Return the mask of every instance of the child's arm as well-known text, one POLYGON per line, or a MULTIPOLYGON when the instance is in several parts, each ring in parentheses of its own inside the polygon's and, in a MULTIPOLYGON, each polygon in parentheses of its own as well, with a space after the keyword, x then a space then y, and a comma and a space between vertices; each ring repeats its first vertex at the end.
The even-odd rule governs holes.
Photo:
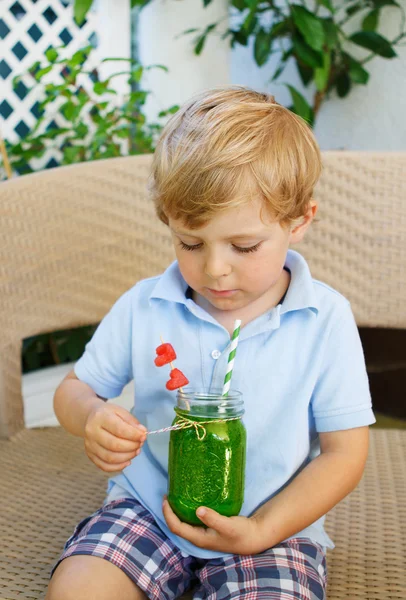
POLYGON ((146 430, 131 413, 119 406, 109 403, 97 396, 91 387, 78 379, 72 370, 65 378, 56 390, 54 398, 54 409, 59 422, 68 431, 73 434, 84 438, 85 449, 88 456, 98 467, 107 472, 119 471, 129 465, 131 459, 138 455, 146 438, 146 430))
POLYGON ((369 434, 368 426, 353 429, 319 434, 321 450, 321 454, 307 465, 305 469, 283 490, 260 508, 252 518, 258 521, 260 530, 264 532, 263 539, 264 544, 270 543, 268 547, 272 546, 302 530, 325 514, 356 487, 362 476, 368 452, 369 434))
POLYGON ((352 429, 320 434, 321 454, 306 466, 291 483, 277 495, 263 505, 250 517, 225 517, 206 507, 203 515, 198 508, 198 516, 209 528, 193 527, 181 522, 174 514, 165 500, 164 505, 164 514, 170 529, 176 534, 187 539, 198 546, 209 549, 240 554, 256 554, 274 546, 308 526, 326 513, 343 498, 355 488, 362 476, 368 452, 368 426, 352 429))

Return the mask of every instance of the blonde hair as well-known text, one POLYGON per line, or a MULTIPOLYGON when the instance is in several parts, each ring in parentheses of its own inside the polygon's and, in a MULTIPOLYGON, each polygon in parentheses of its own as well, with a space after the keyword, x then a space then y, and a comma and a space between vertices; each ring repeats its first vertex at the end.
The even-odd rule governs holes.
POLYGON ((274 97, 243 87, 231 86, 206 91, 195 96, 170 118, 163 130, 155 151, 149 187, 160 219, 168 225, 168 217, 182 221, 191 228, 199 228, 208 222, 219 211, 248 202, 259 194, 272 217, 282 223, 290 225, 298 221, 306 212, 321 170, 320 151, 311 130, 304 120, 274 101, 274 97))

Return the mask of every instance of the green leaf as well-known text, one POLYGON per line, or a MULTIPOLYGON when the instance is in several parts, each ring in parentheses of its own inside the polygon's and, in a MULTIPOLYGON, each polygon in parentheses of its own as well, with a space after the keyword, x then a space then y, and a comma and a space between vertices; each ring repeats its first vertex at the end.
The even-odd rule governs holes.
POLYGON ((116 130, 115 133, 119 138, 127 139, 128 138, 130 134, 130 130, 128 127, 124 127, 116 130))
POLYGON ((138 66, 136 69, 132 70, 130 76, 129 80, 130 82, 134 81, 138 83, 140 82, 143 74, 143 68, 142 66, 138 66))
POLYGON ((39 81, 48 73, 52 70, 53 66, 54 65, 49 65, 49 66, 42 68, 36 71, 35 75, 35 79, 38 81, 39 81))
POLYGON ((286 63, 282 61, 276 69, 270 81, 275 81, 281 74, 285 68, 286 67, 286 63))
POLYGON ((252 34, 255 29, 256 26, 258 21, 255 11, 251 10, 248 14, 245 19, 241 27, 241 28, 245 33, 248 36, 252 34))
POLYGON ((243 0, 232 0, 231 4, 240 11, 243 11, 246 7, 245 1, 243 0))
POLYGON ((181 34, 181 35, 185 35, 197 32, 198 31, 200 30, 197 28, 189 28, 191 29, 184 30, 181 34))
POLYGON ((194 48, 194 52, 196 55, 200 55, 204 47, 204 46, 206 39, 206 34, 202 34, 198 39, 196 44, 194 48))
POLYGON ((373 4, 375 7, 375 8, 379 9, 385 6, 395 6, 401 8, 399 3, 394 0, 372 0, 373 4))
POLYGON ((87 60, 88 56, 82 49, 74 53, 72 57, 69 61, 69 65, 71 66, 75 66, 82 65, 87 60))
POLYGON ((314 74, 314 69, 305 65, 303 65, 297 62, 296 64, 297 66, 300 77, 304 85, 307 86, 313 78, 314 74))
POLYGON ((88 133, 89 129, 87 125, 85 123, 81 122, 82 123, 79 123, 75 129, 75 131, 77 135, 78 138, 81 139, 85 138, 88 133))
POLYGON ((80 112, 81 108, 71 101, 69 101, 65 103, 60 107, 60 111, 63 115, 68 121, 73 121, 77 117, 80 112))
POLYGON ((54 63, 57 59, 59 55, 57 51, 54 47, 50 47, 45 51, 45 55, 49 62, 54 63))
POLYGON ((313 111, 307 101, 293 86, 286 84, 286 86, 289 90, 292 98, 293 104, 293 111, 304 119, 311 124, 313 123, 314 117, 313 111))
POLYGON ((323 6, 327 9, 332 13, 336 12, 333 6, 330 1, 331 0, 316 0, 318 4, 323 6))
POLYGON ((385 58, 393 58, 397 56, 396 52, 393 49, 389 41, 376 32, 370 31, 361 31, 350 36, 349 40, 358 45, 364 48, 368 49, 372 51, 376 54, 385 58))
POLYGON ((206 7, 213 1, 211 0, 203 0, 203 4, 205 8, 206 7))
POLYGON ((368 83, 369 77, 369 73, 365 70, 361 64, 348 54, 345 54, 346 60, 347 58, 349 64, 349 68, 348 72, 350 78, 353 83, 364 84, 368 83))
POLYGON ((144 104, 146 99, 149 92, 148 92, 140 90, 133 92, 129 95, 129 99, 132 104, 136 105, 140 105, 144 104))
POLYGON ((379 17, 379 11, 378 9, 374 9, 366 15, 367 16, 363 19, 362 26, 363 31, 374 31, 377 29, 379 17))
POLYGON ((323 91, 326 89, 329 79, 331 64, 331 58, 329 53, 323 53, 323 67, 315 69, 314 78, 316 86, 319 91, 323 91))
POLYGON ((233 47, 235 43, 237 43, 243 46, 247 46, 248 42, 248 36, 241 30, 237 30, 235 31, 231 31, 232 36, 231 39, 231 46, 233 47))
POLYGON ((136 60, 130 58, 116 57, 108 57, 101 60, 102 63, 109 62, 122 62, 135 63, 138 61, 134 61, 136 60))
POLYGON ((109 83, 109 79, 105 81, 98 81, 93 84, 93 92, 98 95, 102 95, 103 94, 107 91, 109 83))
POLYGON ((291 26, 292 22, 290 18, 286 18, 273 24, 273 25, 270 31, 270 36, 273 40, 273 38, 281 37, 291 32, 291 26))
POLYGON ((70 129, 57 127, 57 128, 48 129, 45 135, 41 136, 40 135, 41 139, 53 139, 59 136, 60 135, 67 133, 71 130, 70 129))
POLYGON ((254 57, 256 62, 258 66, 264 65, 267 61, 270 55, 272 44, 269 32, 268 32, 261 28, 256 35, 254 45, 254 57))
POLYGON ((303 6, 293 5, 291 7, 293 19, 297 27, 303 36, 307 44, 316 51, 322 50, 325 39, 325 35, 322 20, 315 16, 303 6))
POLYGON ((35 75, 38 71, 40 69, 40 65, 41 65, 40 61, 36 61, 31 65, 29 69, 29 73, 34 77, 35 77, 35 75))
POLYGON ((77 24, 80 25, 84 22, 86 15, 93 3, 93 0, 74 0, 74 18, 77 24))
POLYGON ((157 115, 160 117, 164 117, 168 115, 169 114, 175 114, 179 109, 180 108, 179 105, 174 105, 169 108, 163 111, 159 111, 161 112, 157 115))
POLYGON ((151 0, 131 0, 131 8, 137 7, 138 5, 141 9, 142 8, 148 4, 151 0))
POLYGON ((357 2, 357 3, 351 6, 346 9, 346 12, 348 16, 351 16, 360 10, 364 9, 365 7, 365 3, 363 2, 357 2))
POLYGON ((147 71, 153 69, 160 69, 167 73, 169 72, 168 66, 167 68, 166 66, 159 64, 153 64, 145 67, 146 72, 147 71))
POLYGON ((197 42, 194 49, 194 54, 199 55, 202 51, 204 47, 206 40, 208 34, 216 28, 217 24, 218 23, 213 23, 209 25, 208 25, 201 36, 197 39, 197 42))
POLYGON ((84 148, 81 146, 66 146, 63 150, 64 157, 68 165, 76 162, 80 162, 84 160, 84 148))
POLYGON ((299 61, 301 61, 308 66, 315 68, 322 67, 323 65, 323 56, 321 53, 317 52, 307 45, 303 39, 298 34, 294 34, 292 38, 294 55, 295 54, 299 61))
POLYGON ((336 83, 336 87, 338 95, 338 96, 342 98, 348 95, 349 92, 351 87, 351 81, 347 72, 342 72, 337 78, 336 83))
POLYGON ((323 19, 323 25, 325 33, 325 41, 326 45, 329 50, 336 48, 339 42, 337 25, 335 23, 332 18, 323 19))

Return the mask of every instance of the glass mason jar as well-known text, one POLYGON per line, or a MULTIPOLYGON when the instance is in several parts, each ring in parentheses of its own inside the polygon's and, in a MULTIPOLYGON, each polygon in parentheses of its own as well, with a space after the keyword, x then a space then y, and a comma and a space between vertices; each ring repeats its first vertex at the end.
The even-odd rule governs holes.
POLYGON ((242 393, 231 389, 227 396, 222 396, 222 390, 195 390, 185 388, 177 393, 176 417, 171 425, 181 424, 184 419, 194 422, 193 426, 171 431, 169 447, 168 482, 168 500, 175 514, 183 521, 193 525, 203 525, 195 512, 199 506, 207 506, 226 516, 238 515, 242 507, 244 496, 246 440, 246 431, 241 419, 244 409, 242 393))

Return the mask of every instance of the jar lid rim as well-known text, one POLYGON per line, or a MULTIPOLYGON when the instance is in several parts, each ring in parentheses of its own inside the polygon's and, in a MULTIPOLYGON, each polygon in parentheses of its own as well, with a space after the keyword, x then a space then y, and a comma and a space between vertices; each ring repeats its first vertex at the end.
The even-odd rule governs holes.
POLYGON ((196 388, 187 387, 178 390, 178 395, 182 397, 192 397, 197 400, 217 398, 221 401, 225 401, 227 399, 242 399, 242 392, 238 390, 234 389, 230 389, 224 397, 222 388, 212 388, 208 390, 201 388, 196 388))

